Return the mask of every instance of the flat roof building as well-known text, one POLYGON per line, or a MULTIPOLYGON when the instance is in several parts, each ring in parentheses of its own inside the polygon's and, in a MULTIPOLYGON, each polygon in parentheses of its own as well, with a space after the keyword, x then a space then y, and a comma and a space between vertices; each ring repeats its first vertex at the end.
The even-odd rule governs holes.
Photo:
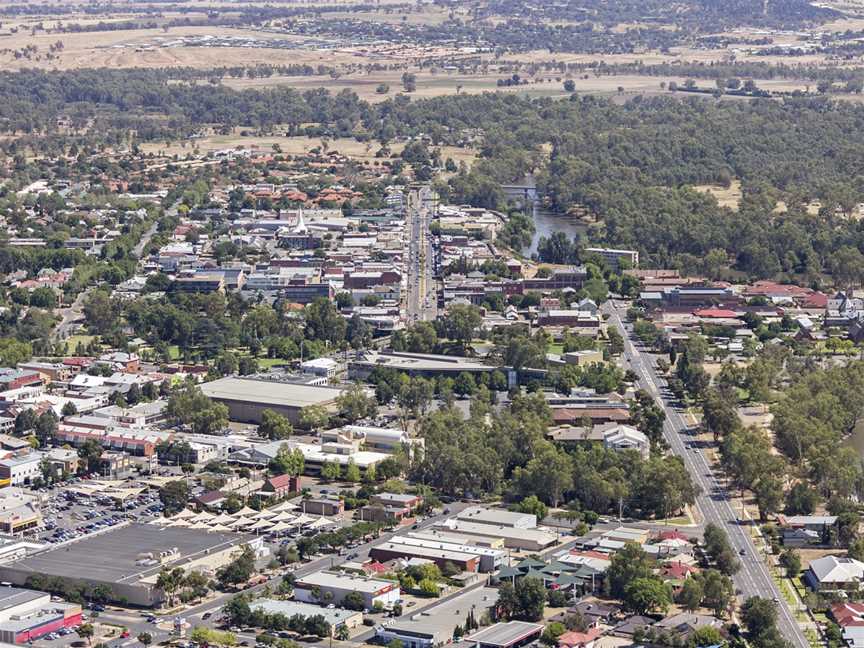
POLYGON ((345 596, 352 592, 357 592, 363 596, 365 607, 371 609, 378 601, 386 607, 393 604, 400 599, 401 594, 398 582, 352 574, 332 571, 321 571, 298 578, 294 585, 294 593, 295 599, 302 602, 313 603, 321 602, 327 597, 331 603, 337 606, 344 600, 345 596))
POLYGON ((341 394, 341 390, 328 387, 231 377, 201 384, 201 389, 204 394, 213 400, 224 404, 228 407, 230 419, 237 421, 260 423, 263 410, 270 409, 285 416, 294 424, 299 424, 303 408, 314 406, 320 406, 335 413, 337 397, 341 394))
POLYGON ((42 478, 41 463, 44 456, 41 452, 34 451, 0 460, 0 486, 4 486, 8 485, 17 486, 29 484, 37 477, 42 478))
MULTIPOLYGON (((389 351, 367 351, 364 355, 349 364, 349 379, 366 379, 376 367, 385 367, 395 369, 413 376, 435 377, 440 375, 454 377, 463 372, 471 374, 489 373, 501 370, 497 367, 467 358, 455 356, 389 351)), ((508 386, 514 386, 516 378, 513 371, 504 371, 508 378, 508 386)))
POLYGON ((500 509, 493 509, 480 506, 473 506, 465 509, 457 514, 457 519, 482 524, 486 524, 516 528, 527 529, 535 528, 537 525, 537 519, 536 515, 532 514, 513 512, 500 509))
POLYGON ((75 626, 81 623, 82 611, 80 605, 54 601, 49 593, 14 587, 0 587, 0 640, 13 644, 21 644, 30 643, 54 631, 75 626))
POLYGON ((252 600, 249 605, 252 611, 261 610, 268 614, 283 614, 289 618, 298 615, 306 618, 318 615, 323 616, 325 620, 331 627, 331 636, 335 634, 342 626, 350 630, 361 625, 363 621, 363 613, 358 611, 326 607, 290 600, 265 599, 252 600))
POLYGON ((396 620, 386 626, 376 627, 376 636, 382 644, 387 644, 395 639, 399 639, 405 648, 431 648, 452 642, 454 630, 465 623, 465 619, 472 610, 476 619, 480 619, 486 611, 494 606, 498 598, 498 589, 482 587, 470 591, 423 610, 409 617, 396 620))
POLYGON ((106 585, 111 591, 111 600, 123 600, 132 605, 147 607, 155 606, 164 600, 164 593, 154 585, 162 567, 178 567, 211 573, 231 560, 239 548, 247 544, 256 549, 263 543, 263 538, 233 533, 223 533, 139 523, 134 523, 115 527, 72 541, 0 566, 0 580, 19 585, 26 585, 29 578, 38 576, 59 578, 72 585, 106 585))
POLYGON ((479 570, 479 556, 475 554, 456 550, 454 544, 449 547, 441 546, 426 546, 427 543, 417 543, 401 542, 397 540, 376 545, 369 550, 369 557, 383 563, 391 560, 417 558, 435 563, 440 569, 449 563, 453 565, 463 572, 475 572, 479 570))
POLYGON ((494 549, 504 549, 504 543, 502 538, 488 538, 475 536, 461 535, 457 533, 442 529, 423 529, 425 530, 409 532, 408 537, 435 540, 454 543, 494 549))
MULTIPOLYGON (((404 555, 430 559, 440 566, 448 561, 446 554, 465 556, 474 556, 477 560, 475 569, 463 568, 463 571, 474 571, 489 572, 497 570, 503 562, 505 552, 497 549, 473 545, 468 542, 456 542, 421 534, 409 534, 394 537, 391 542, 378 546, 383 547, 393 545, 389 550, 405 552, 404 555), (431 554, 425 556, 422 551, 435 551, 446 555, 442 558, 438 558, 431 554)), ((449 562, 455 562, 451 558, 449 562)))
POLYGON ((534 641, 540 636, 543 631, 544 625, 513 620, 505 623, 498 623, 483 629, 462 640, 476 648, 518 648, 534 641))
POLYGON ((41 510, 36 497, 18 487, 9 486, 5 488, 0 488, 0 532, 7 533, 17 533, 42 524, 42 517, 41 510))
POLYGON ((625 260, 629 263, 629 268, 636 268, 639 264, 639 255, 638 251, 632 250, 618 249, 598 247, 588 247, 585 251, 590 254, 596 254, 608 262, 616 269, 619 265, 620 260, 625 260))
POLYGON ((465 521, 461 519, 450 519, 438 524, 436 528, 472 538, 473 537, 501 539, 505 547, 530 551, 539 551, 555 544, 557 540, 556 534, 534 529, 527 529, 465 521))

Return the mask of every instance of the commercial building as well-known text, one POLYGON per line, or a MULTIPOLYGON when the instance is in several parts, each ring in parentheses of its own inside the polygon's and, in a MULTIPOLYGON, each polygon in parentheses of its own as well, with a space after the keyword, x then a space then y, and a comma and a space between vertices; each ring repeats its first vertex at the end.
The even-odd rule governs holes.
POLYGON ((476 523, 525 529, 537 528, 537 519, 536 515, 532 514, 514 512, 498 509, 494 509, 478 506, 474 506, 464 509, 456 515, 458 519, 476 523))
POLYGON ((38 526, 42 523, 42 515, 38 502, 34 496, 17 487, 0 488, 0 532, 7 533, 17 533, 38 526))
POLYGON ((28 387, 37 387, 43 384, 42 376, 36 371, 12 369, 8 368, 0 368, 0 392, 12 391, 28 387))
MULTIPOLYGON (((481 374, 501 371, 497 367, 463 357, 405 352, 385 351, 367 351, 363 356, 349 363, 349 377, 353 380, 366 380, 376 367, 391 368, 405 373, 411 376, 433 377, 442 376, 454 378, 464 372, 475 376, 481 374)), ((514 386, 516 379, 515 372, 507 371, 508 381, 508 386, 514 386)))
POLYGON ((41 375, 44 382, 64 382, 72 378, 75 372, 68 366, 62 363, 34 362, 20 363, 18 365, 19 370, 30 372, 35 372, 41 375))
POLYGON ((317 603, 326 600, 339 607, 345 596, 353 592, 357 592, 363 596, 365 608, 370 609, 377 603, 386 606, 390 606, 400 599, 401 594, 398 582, 352 574, 327 571, 320 571, 297 579, 294 585, 294 595, 296 600, 308 603, 317 603))
POLYGON ((10 536, 0 536, 0 564, 23 558, 30 554, 43 550, 46 545, 36 541, 25 540, 20 537, 10 536))
POLYGON ((107 450, 123 451, 131 455, 148 457, 155 454, 156 446, 163 441, 172 439, 172 433, 146 429, 135 429, 116 425, 108 418, 93 416, 82 416, 78 417, 69 417, 60 424, 54 438, 61 443, 67 443, 77 447, 82 445, 89 440, 94 440, 107 450))
POLYGON ((335 379, 339 371, 339 363, 331 358, 316 358, 303 362, 300 366, 302 373, 317 376, 330 380, 335 379))
POLYGON ((53 473, 59 477, 66 475, 71 475, 76 473, 81 459, 75 450, 63 448, 51 448, 44 453, 45 458, 53 473))
POLYGON ((365 426, 348 425, 340 429, 331 430, 322 432, 320 436, 322 443, 353 441, 360 441, 364 447, 385 451, 390 451, 400 448, 405 444, 411 444, 411 438, 406 432, 400 429, 365 426))
POLYGON ((407 536, 453 543, 501 550, 505 548, 504 542, 502 538, 488 538, 475 536, 461 535, 445 529, 427 529, 420 531, 411 531, 407 536))
POLYGON ((469 611, 473 611, 475 618, 480 619, 484 613, 493 608, 498 598, 498 591, 492 588, 482 587, 470 591, 423 610, 406 618, 398 619, 388 625, 376 627, 376 636, 379 642, 385 645, 396 639, 400 640, 405 648, 432 648, 451 642, 454 630, 464 624, 469 611))
POLYGON ((304 407, 319 406, 330 412, 336 412, 336 400, 342 391, 333 388, 241 378, 228 377, 202 384, 201 388, 203 393, 214 401, 225 404, 229 410, 229 415, 232 420, 245 422, 260 423, 263 410, 269 409, 285 416, 294 424, 299 424, 304 407))
POLYGON ((28 644, 52 632, 65 628, 70 628, 80 624, 82 612, 80 605, 53 601, 50 594, 42 592, 14 587, 2 586, 0 590, 0 641, 12 644, 28 644))
POLYGON ((583 311, 572 309, 549 309, 543 311, 538 315, 537 322, 537 326, 554 327, 566 327, 577 329, 576 334, 589 335, 596 335, 600 330, 602 321, 599 314, 593 313, 589 311, 583 311))
POLYGON ((618 268, 621 260, 626 261, 629 267, 628 269, 637 268, 639 263, 639 251, 598 247, 591 247, 584 250, 589 254, 595 254, 599 256, 609 263, 614 268, 618 268))
POLYGON ((370 557, 383 562, 395 558, 409 558, 414 557, 434 561, 441 569, 448 563, 455 565, 463 571, 472 571, 489 572, 497 570, 503 563, 505 553, 500 550, 453 542, 409 534, 405 536, 396 536, 389 542, 375 546, 370 551, 370 557))
POLYGON ((30 484, 32 480, 42 476, 41 467, 41 463, 44 456, 41 452, 29 452, 0 460, 0 486, 17 486, 30 484))
POLYGON ((316 515, 333 516, 343 513, 345 509, 345 505, 343 500, 336 498, 321 497, 303 500, 301 504, 302 512, 316 515))
POLYGON ((268 614, 282 614, 289 618, 299 615, 305 618, 322 615, 331 628, 331 636, 335 636, 340 628, 353 629, 363 624, 363 613, 359 611, 325 607, 291 600, 282 600, 266 599, 257 599, 249 604, 252 611, 261 610, 268 614))
POLYGON ((603 362, 603 355, 601 351, 593 350, 583 350, 564 353, 561 357, 566 364, 578 366, 587 366, 593 364, 599 364, 603 362))
POLYGON ((108 406, 94 410, 93 416, 97 417, 106 418, 117 424, 125 427, 140 428, 158 425, 168 421, 167 406, 167 401, 163 400, 155 400, 157 401, 139 403, 129 407, 108 406))
POLYGON ((535 529, 506 526, 500 526, 459 519, 448 519, 435 527, 445 531, 451 531, 459 535, 465 536, 471 539, 478 538, 501 540, 506 548, 519 549, 529 551, 540 551, 555 544, 558 538, 555 534, 535 529))
POLYGON ((431 546, 423 546, 427 543, 420 544, 406 543, 397 540, 376 545, 369 550, 369 557, 383 563, 396 559, 407 559, 416 558, 434 563, 440 568, 444 569, 448 564, 454 566, 463 572, 477 572, 479 568, 479 557, 473 554, 454 550, 450 548, 442 548, 431 546))
POLYGON ((483 629, 467 637, 462 641, 476 648, 519 648, 535 641, 543 632, 544 625, 513 620, 505 623, 498 623, 483 629))
POLYGON ((415 509, 422 504, 422 497, 415 495, 391 493, 380 493, 371 497, 368 504, 361 509, 361 520, 383 522, 393 521, 398 522, 411 517, 415 509))
POLYGON ((124 602, 133 606, 151 607, 160 604, 165 598, 163 591, 155 586, 159 572, 165 567, 199 571, 213 575, 218 568, 233 560, 240 548, 247 545, 258 551, 263 545, 263 538, 233 533, 210 532, 180 527, 162 527, 151 524, 133 523, 112 528, 51 549, 0 565, 0 580, 23 586, 29 577, 38 574, 46 577, 61 579, 71 586, 106 586, 110 591, 111 600, 124 602))
POLYGON ((298 450, 303 454, 306 474, 318 474, 325 463, 334 463, 343 468, 352 462, 363 472, 370 466, 375 465, 388 458, 387 454, 359 449, 359 443, 325 443, 317 445, 292 441, 277 441, 264 444, 259 444, 233 452, 229 456, 229 460, 233 463, 250 466, 267 466, 272 459, 276 457, 282 445, 287 445, 292 449, 298 450))

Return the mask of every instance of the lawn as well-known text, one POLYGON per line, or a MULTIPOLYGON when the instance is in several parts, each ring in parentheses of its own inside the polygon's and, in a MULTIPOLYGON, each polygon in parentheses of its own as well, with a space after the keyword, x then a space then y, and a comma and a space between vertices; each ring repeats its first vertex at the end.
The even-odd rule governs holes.
POLYGON ((286 366, 290 364, 290 361, 284 359, 278 358, 258 358, 258 364, 260 368, 265 369, 269 369, 275 367, 282 366, 286 366))
POLYGON ((80 334, 71 336, 66 340, 69 352, 74 353, 79 344, 85 347, 98 338, 97 336, 81 335, 80 334))

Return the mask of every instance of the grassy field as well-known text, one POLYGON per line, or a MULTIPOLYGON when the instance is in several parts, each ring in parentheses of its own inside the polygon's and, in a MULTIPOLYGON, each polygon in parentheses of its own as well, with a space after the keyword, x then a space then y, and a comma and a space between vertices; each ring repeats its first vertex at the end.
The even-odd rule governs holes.
POLYGON ((78 348, 79 344, 85 347, 98 338, 97 336, 81 335, 74 335, 65 340, 70 353, 75 353, 75 350, 78 348))
POLYGON ((719 205, 723 207, 728 207, 734 210, 738 209, 742 197, 741 182, 738 180, 733 180, 728 188, 715 185, 698 185, 693 187, 698 191, 713 195, 717 200, 719 205))
MULTIPOLYGON (((288 155, 303 155, 313 149, 322 147, 322 139, 303 136, 288 137, 279 135, 259 136, 252 134, 244 136, 242 128, 236 128, 230 135, 211 135, 191 141, 173 142, 168 146, 163 142, 141 143, 141 149, 146 153, 185 156, 196 148, 203 153, 226 149, 249 149, 267 152, 273 151, 274 145, 278 146, 282 153, 288 155)), ((379 142, 360 142, 352 138, 338 138, 327 141, 327 150, 338 152, 361 162, 373 163, 383 159, 375 157, 375 153, 381 146, 379 142)), ((458 164, 464 161, 469 167, 477 157, 477 150, 450 146, 442 146, 441 152, 444 159, 450 157, 458 164)), ((404 142, 393 142, 388 145, 392 153, 398 155, 404 148, 404 142)))
MULTIPOLYGON (((184 155, 196 147, 203 153, 217 150, 242 148, 270 152, 275 144, 285 155, 299 155, 307 153, 313 149, 322 147, 322 139, 302 136, 290 137, 277 135, 259 136, 252 134, 245 136, 240 134, 244 129, 238 128, 230 135, 212 135, 185 142, 173 142, 166 147, 164 141, 141 144, 142 151, 171 155, 175 154, 184 155)), ((381 145, 377 142, 363 143, 351 138, 331 139, 327 144, 329 151, 336 151, 358 160, 375 161, 375 153, 381 145)), ((390 148, 393 153, 399 154, 404 147, 404 143, 391 143, 390 148)))
POLYGON ((269 369, 275 367, 282 366, 286 366, 290 365, 290 361, 278 358, 258 358, 258 364, 261 369, 269 369))

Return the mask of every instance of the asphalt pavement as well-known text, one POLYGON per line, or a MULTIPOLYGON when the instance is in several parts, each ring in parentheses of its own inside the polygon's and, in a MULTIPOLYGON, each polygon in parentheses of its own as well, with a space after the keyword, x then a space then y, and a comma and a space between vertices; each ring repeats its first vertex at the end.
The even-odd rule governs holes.
POLYGON ((702 489, 696 503, 706 523, 713 523, 726 530, 729 540, 741 563, 741 568, 733 579, 742 599, 754 596, 777 600, 778 614, 778 627, 786 639, 796 648, 809 648, 810 644, 775 584, 751 537, 751 522, 738 518, 722 475, 715 475, 703 452, 695 444, 695 432, 669 397, 665 382, 655 370, 655 358, 631 339, 632 327, 623 321, 622 314, 627 307, 616 307, 613 303, 608 324, 618 327, 624 337, 625 345, 624 357, 629 366, 639 377, 640 385, 655 397, 665 410, 664 436, 674 454, 682 458, 686 467, 694 481, 702 489))
POLYGON ((427 204, 431 199, 431 188, 424 186, 418 189, 412 189, 408 194, 406 210, 407 240, 407 291, 405 308, 408 322, 435 320, 437 310, 437 298, 434 281, 433 262, 433 253, 429 228, 429 220, 432 214, 427 204))

